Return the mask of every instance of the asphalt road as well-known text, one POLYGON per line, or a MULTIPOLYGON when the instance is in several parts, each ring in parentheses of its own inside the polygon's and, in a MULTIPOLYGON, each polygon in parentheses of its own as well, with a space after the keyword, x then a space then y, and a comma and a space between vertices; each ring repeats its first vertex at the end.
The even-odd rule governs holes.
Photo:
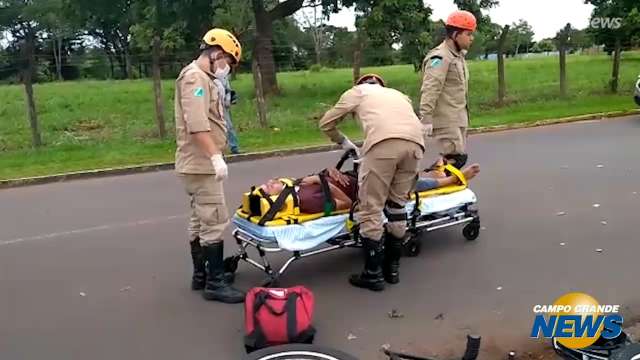
MULTIPOLYGON (((360 253, 352 248, 295 263, 283 280, 284 286, 304 284, 314 291, 317 299, 316 317, 317 343, 345 350, 366 359, 378 359, 381 344, 425 354, 460 352, 467 332, 483 335, 483 359, 501 359, 508 349, 540 349, 543 344, 528 338, 533 318, 532 304, 547 304, 568 291, 585 291, 602 302, 626 305, 627 322, 635 316, 639 304, 638 275, 640 192, 640 117, 474 135, 469 138, 471 161, 480 163, 483 171, 471 186, 478 196, 483 229, 476 242, 465 242, 458 227, 428 234, 419 257, 402 259, 401 283, 380 294, 353 288, 346 281, 348 274, 361 269, 360 253), (394 308, 405 316, 391 319, 387 314, 394 308)), ((82 359, 240 359, 242 352, 243 307, 205 302, 198 293, 189 291, 190 261, 185 231, 187 200, 174 173, 169 171, 0 190, 0 359, 36 359, 59 360, 82 359)), ((334 152, 231 164, 227 192, 230 208, 236 208, 243 190, 272 176, 302 176, 333 164, 340 154, 334 152)), ((236 284, 245 290, 261 281, 263 274, 241 262, 236 284)), ((227 252, 233 252, 229 227, 227 252)))

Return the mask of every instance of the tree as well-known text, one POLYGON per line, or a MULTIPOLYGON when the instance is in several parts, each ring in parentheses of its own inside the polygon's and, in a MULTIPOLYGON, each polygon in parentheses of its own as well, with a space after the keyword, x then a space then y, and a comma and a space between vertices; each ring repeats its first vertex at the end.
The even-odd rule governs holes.
POLYGON ((536 43, 535 43, 531 50, 532 51, 536 53, 545 52, 552 52, 556 50, 556 47, 553 40, 551 39, 544 39, 540 41, 536 43))
POLYGON ((43 10, 45 0, 4 0, 0 2, 0 32, 6 31, 11 34, 11 37, 18 46, 20 50, 20 59, 19 63, 21 80, 24 85, 27 107, 27 112, 31 130, 32 140, 32 144, 35 148, 42 146, 42 139, 39 126, 33 90, 33 80, 35 69, 35 52, 36 42, 42 31, 41 21, 44 15, 43 10))
POLYGON ((635 38, 640 31, 640 6, 636 0, 585 0, 585 3, 594 5, 591 20, 591 24, 598 24, 598 26, 592 26, 589 30, 594 36, 596 42, 605 45, 605 49, 609 54, 613 53, 613 62, 611 79, 609 83, 610 90, 614 93, 618 91, 619 72, 621 53, 624 49, 630 48, 635 38), (609 19, 608 26, 601 22, 602 19, 609 19), (619 20, 617 24, 612 24, 611 20, 619 20))
POLYGON ((566 65, 566 54, 569 43, 572 30, 570 23, 567 23, 563 29, 559 31, 556 37, 556 42, 559 52, 560 79, 560 93, 563 98, 567 96, 566 65))
POLYGON ((506 44, 510 28, 509 25, 505 25, 501 33, 500 37, 498 41, 497 57, 498 69, 498 106, 504 106, 504 99, 506 95, 505 71, 504 66, 504 51, 506 44))
POLYGON ((276 75, 276 68, 274 59, 272 42, 273 38, 273 25, 274 21, 283 19, 293 14, 301 8, 302 8, 304 0, 288 0, 281 2, 265 0, 251 0, 251 5, 254 13, 256 26, 254 55, 261 71, 262 88, 266 94, 276 94, 279 92, 276 75))
POLYGON ((185 23, 178 18, 180 2, 169 0, 138 0, 133 7, 136 23, 131 29, 135 44, 140 48, 145 50, 152 49, 152 72, 156 114, 156 121, 160 138, 164 139, 166 135, 166 128, 164 116, 164 106, 162 93, 161 58, 164 52, 177 49, 184 44, 183 38, 185 23))
POLYGON ((518 55, 524 47, 525 53, 529 52, 529 49, 533 42, 534 33, 531 26, 525 20, 521 19, 517 23, 513 23, 510 27, 510 35, 508 39, 508 43, 510 48, 508 52, 513 55, 518 55))
POLYGON ((75 21, 78 27, 85 29, 86 34, 98 40, 107 55, 112 66, 112 77, 113 75, 113 59, 119 64, 123 78, 131 78, 133 74, 132 69, 130 46, 131 37, 130 30, 134 22, 133 0, 113 0, 107 1, 85 0, 67 0, 69 3, 70 13, 76 15, 70 19, 75 21))
POLYGON ((325 23, 326 17, 317 6, 313 6, 310 12, 304 11, 301 12, 301 16, 302 24, 307 32, 310 34, 313 42, 315 55, 315 64, 321 64, 321 55, 327 45, 327 42, 329 35, 326 30, 326 25, 325 23))

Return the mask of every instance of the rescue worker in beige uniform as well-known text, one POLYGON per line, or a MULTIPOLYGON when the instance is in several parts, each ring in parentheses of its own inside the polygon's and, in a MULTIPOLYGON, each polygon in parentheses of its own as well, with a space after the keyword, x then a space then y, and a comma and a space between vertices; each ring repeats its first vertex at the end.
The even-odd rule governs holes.
POLYGON ((473 33, 476 28, 476 19, 472 13, 465 11, 455 11, 447 19, 445 26, 447 37, 440 45, 430 51, 424 59, 422 67, 423 77, 419 112, 422 123, 425 124, 425 136, 432 136, 437 142, 440 153, 449 163, 458 168, 462 168, 467 161, 466 144, 469 121, 468 100, 468 71, 465 56, 473 41, 473 33))
POLYGON ((231 278, 225 275, 223 259, 224 247, 222 234, 229 223, 229 216, 224 194, 223 181, 227 178, 228 170, 222 154, 227 145, 226 126, 224 116, 224 86, 220 80, 229 74, 231 67, 239 63, 241 56, 241 45, 231 33, 222 29, 213 29, 206 33, 201 44, 199 57, 183 69, 176 80, 175 97, 176 139, 177 146, 175 168, 184 185, 191 203, 191 215, 188 230, 190 237, 191 253, 193 264, 192 290, 203 290, 203 297, 207 300, 213 300, 228 303, 240 303, 244 301, 245 294, 231 286, 231 278))
POLYGON ((352 149, 359 153, 360 158, 358 202, 356 215, 365 255, 364 269, 360 274, 352 275, 349 280, 352 285, 376 291, 384 290, 386 282, 393 284, 399 282, 399 269, 403 238, 406 232, 407 216, 405 208, 410 193, 415 186, 420 165, 425 149, 422 126, 412 107, 411 101, 405 94, 385 86, 384 80, 380 76, 373 74, 368 74, 361 77, 352 88, 343 93, 336 105, 323 116, 319 123, 320 129, 334 142, 340 144, 344 150, 352 149), (364 142, 361 149, 335 128, 337 124, 348 113, 354 113, 364 131, 364 142), (383 222, 383 211, 387 221, 386 232, 383 222))

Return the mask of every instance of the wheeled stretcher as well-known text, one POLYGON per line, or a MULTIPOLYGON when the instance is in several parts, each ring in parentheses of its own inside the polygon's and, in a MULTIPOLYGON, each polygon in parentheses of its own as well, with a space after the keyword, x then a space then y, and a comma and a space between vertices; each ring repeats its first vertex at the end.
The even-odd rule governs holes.
MULTIPOLYGON (((232 220, 236 228, 232 232, 239 249, 236 254, 225 259, 225 268, 227 272, 236 273, 239 262, 243 261, 265 272, 267 276, 264 286, 278 286, 278 279, 293 262, 307 257, 351 247, 361 247, 357 223, 354 219, 354 212, 357 202, 351 210, 333 213, 328 215, 316 214, 299 214, 294 218, 286 218, 267 226, 244 213, 242 205, 235 214, 232 220), (268 258, 271 253, 290 252, 291 256, 277 269, 272 266, 268 258), (249 250, 256 250, 258 257, 251 257, 249 250)), ((479 236, 480 224, 475 193, 469 189, 462 173, 454 168, 447 169, 460 178, 462 185, 450 186, 412 194, 411 199, 406 205, 408 217, 407 224, 407 234, 404 240, 404 253, 408 256, 417 256, 421 250, 420 234, 458 225, 464 225, 462 233, 467 240, 474 240, 479 236)), ((349 157, 353 156, 353 152, 347 152, 342 157, 335 168, 340 169, 349 157)), ((354 172, 357 172, 357 164, 354 163, 354 172)))

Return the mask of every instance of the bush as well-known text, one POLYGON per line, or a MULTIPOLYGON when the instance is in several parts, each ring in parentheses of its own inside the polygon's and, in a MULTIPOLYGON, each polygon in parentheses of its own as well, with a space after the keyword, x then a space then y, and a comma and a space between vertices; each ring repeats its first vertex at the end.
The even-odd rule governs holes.
POLYGON ((317 73, 322 71, 322 66, 319 64, 314 64, 309 67, 309 71, 313 73, 317 73))

